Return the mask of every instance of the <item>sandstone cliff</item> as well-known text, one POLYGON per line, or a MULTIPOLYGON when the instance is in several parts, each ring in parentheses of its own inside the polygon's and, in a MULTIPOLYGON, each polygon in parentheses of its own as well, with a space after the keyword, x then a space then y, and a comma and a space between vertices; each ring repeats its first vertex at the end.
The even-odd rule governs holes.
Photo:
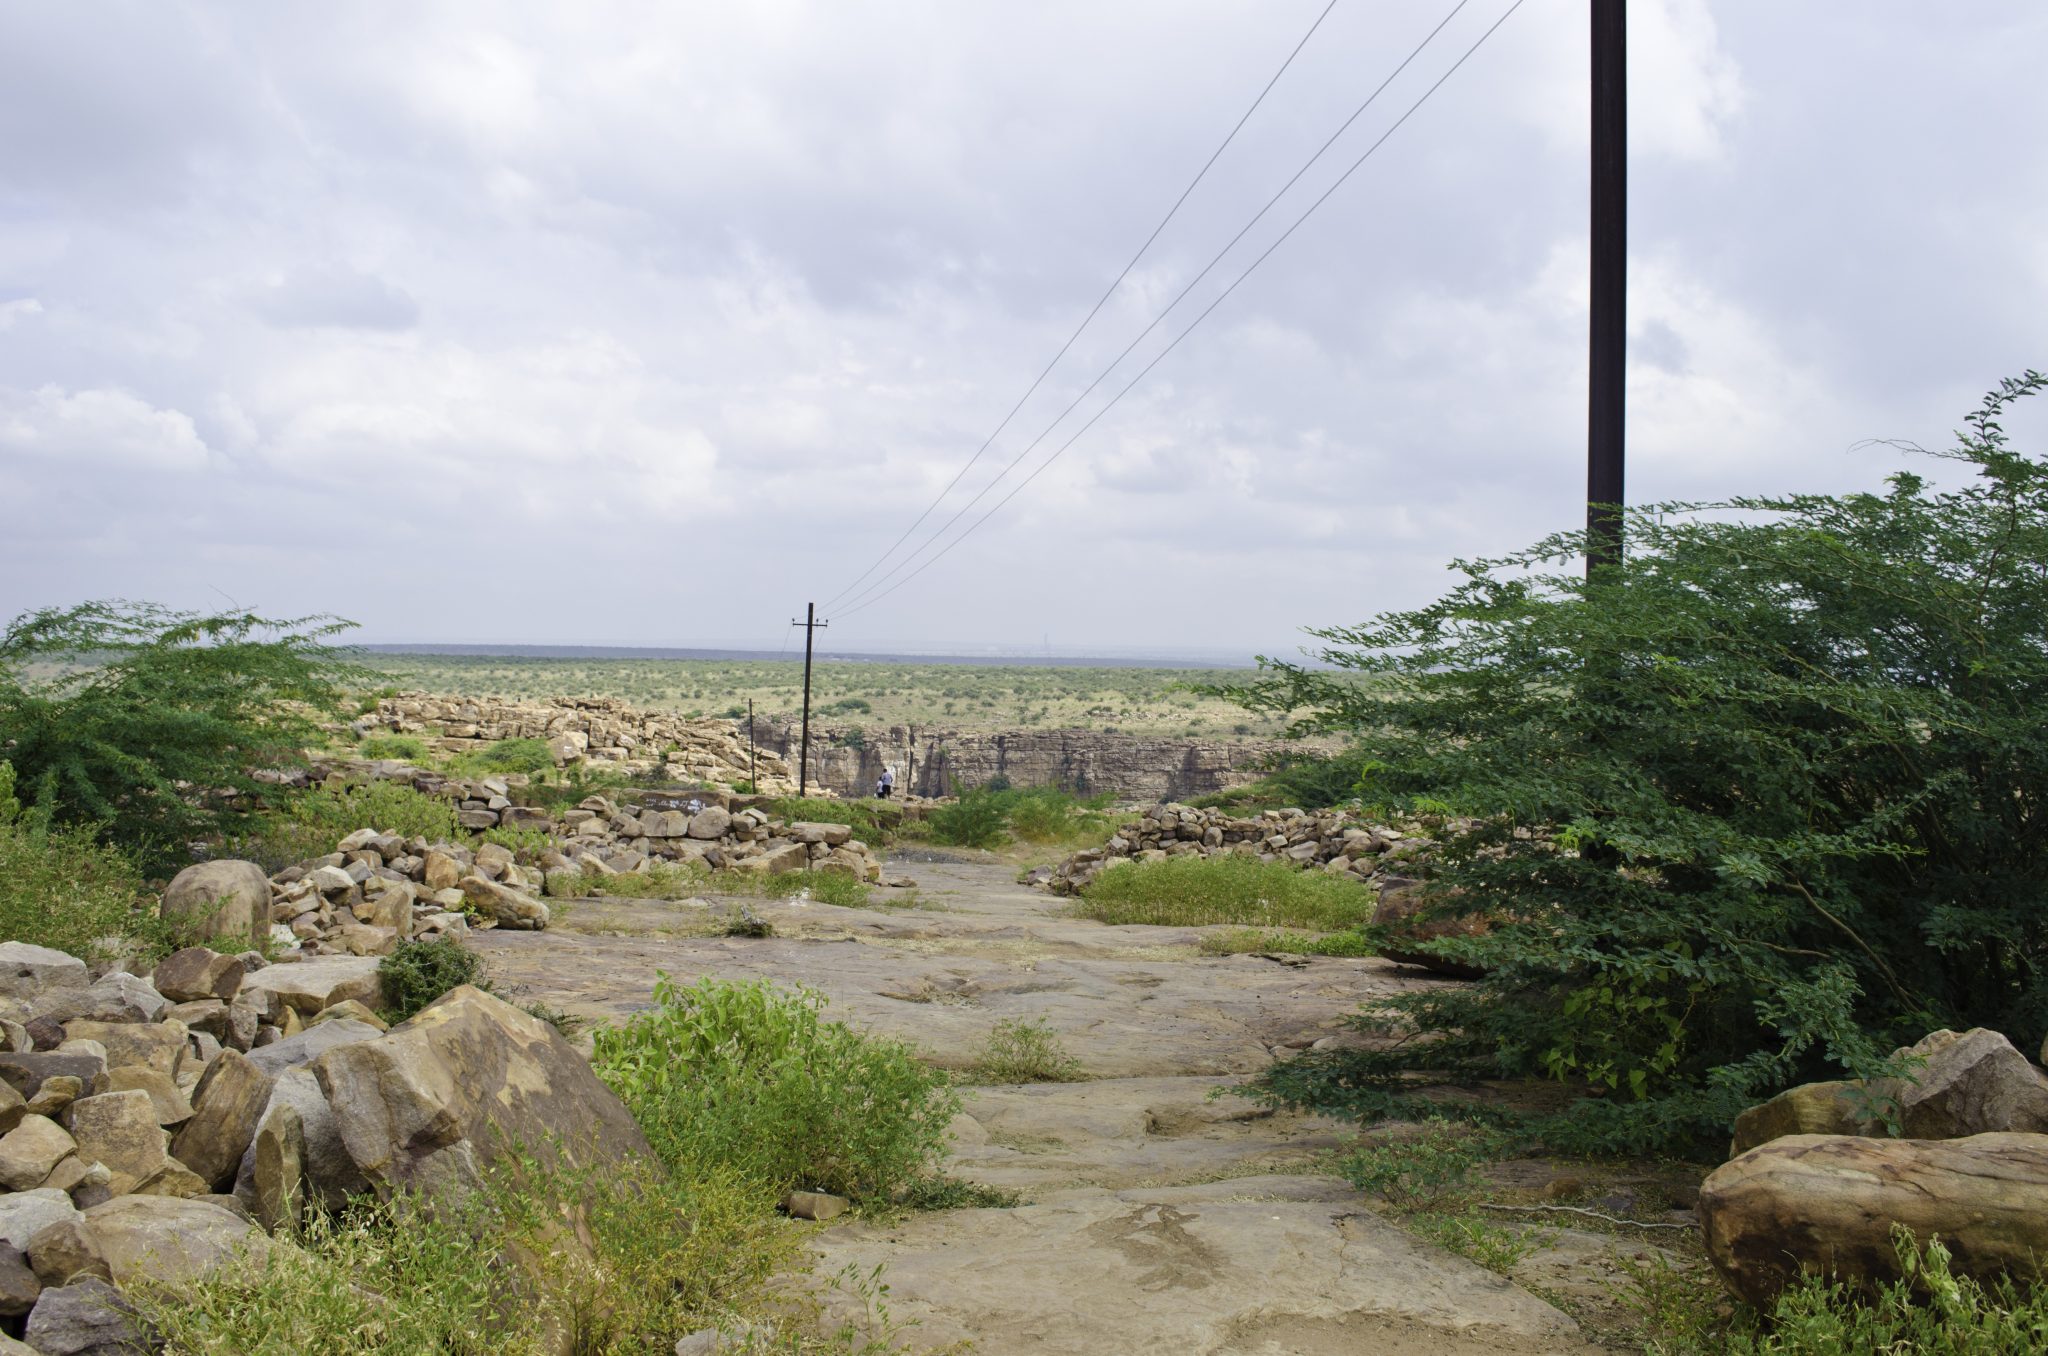
MULTIPOLYGON (((980 731, 933 727, 866 729, 813 722, 809 779, 842 795, 869 795, 884 766, 894 770, 899 789, 925 796, 949 795, 1003 776, 1016 786, 1053 785, 1082 794, 1111 793, 1121 799, 1144 801, 1183 800, 1256 781, 1267 755, 1300 748, 1281 740, 1206 740, 1183 737, 1115 734, 1079 729, 980 731)), ((760 720, 755 732, 763 750, 773 750, 794 768, 798 760, 799 723, 760 720)))

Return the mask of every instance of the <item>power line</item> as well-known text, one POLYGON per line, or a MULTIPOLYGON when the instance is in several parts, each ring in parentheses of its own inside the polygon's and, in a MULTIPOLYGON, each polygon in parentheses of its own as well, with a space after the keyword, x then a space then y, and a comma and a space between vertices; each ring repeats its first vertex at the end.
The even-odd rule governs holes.
POLYGON ((1184 204, 1336 5, 1338 0, 1330 0, 1259 93, 1150 234, 1038 376, 961 469, 889 548, 843 589, 823 605, 828 607, 847 595, 893 555, 939 505, 994 442, 1074 344, 1184 204))
POLYGON ((1156 367, 1325 202, 1389 138, 1520 8, 1524 0, 1516 0, 1418 99, 1277 238, 1159 353, 1046 459, 979 518, 917 568, 881 592, 840 612, 842 618, 872 605, 916 577, 957 546, 1039 476, 1156 367))
POLYGON ((1456 16, 1470 1, 1458 0, 1446 15, 1352 113, 1180 291, 1057 416, 982 488, 912 552, 851 600, 856 603, 875 592, 931 547, 1043 442, 1171 313, 1294 186, 1456 16))

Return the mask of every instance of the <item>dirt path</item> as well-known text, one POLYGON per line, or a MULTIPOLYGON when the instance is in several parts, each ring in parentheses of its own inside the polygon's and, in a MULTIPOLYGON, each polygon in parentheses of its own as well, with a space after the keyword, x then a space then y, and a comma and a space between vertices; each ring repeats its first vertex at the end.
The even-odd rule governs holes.
POLYGON ((885 1264, 895 1318, 916 1320, 915 1341, 937 1345, 969 1337, 980 1356, 1156 1353, 1258 1356, 1578 1351, 1586 1346, 1572 1319, 1497 1275, 1416 1239, 1372 1212, 1346 1183, 1311 1169, 1343 1137, 1337 1124, 1212 1095, 1293 1050, 1344 1037, 1342 1019, 1365 999, 1427 982, 1383 960, 1204 957, 1194 929, 1107 926, 1062 916, 1061 901, 1018 885, 997 865, 913 863, 922 908, 849 910, 798 902, 749 902, 777 933, 763 940, 700 936, 709 910, 685 902, 577 900, 546 934, 486 933, 477 940, 495 980, 511 994, 598 1019, 645 1007, 656 972, 800 982, 828 994, 831 1014, 914 1043, 940 1065, 965 1069, 999 1019, 1039 1019, 1055 1030, 1091 1081, 969 1090, 948 1169, 956 1175, 1023 1193, 1023 1207, 922 1213, 886 1227, 854 1221, 816 1235, 824 1271, 885 1264))

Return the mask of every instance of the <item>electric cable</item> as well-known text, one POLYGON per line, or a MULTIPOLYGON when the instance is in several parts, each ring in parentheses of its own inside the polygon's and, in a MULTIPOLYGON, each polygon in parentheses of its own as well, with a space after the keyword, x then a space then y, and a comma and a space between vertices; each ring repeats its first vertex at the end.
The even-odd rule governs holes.
POLYGON ((866 588, 854 594, 852 586, 835 596, 835 602, 852 592, 851 602, 858 604, 908 567, 911 561, 928 550, 1027 457, 1147 338, 1352 126, 1391 84, 1471 1, 1458 0, 1443 18, 1324 142, 1181 290, 1068 405, 989 482, 916 548, 866 588))
POLYGON ((1095 414, 1005 496, 932 557, 884 591, 839 613, 843 618, 876 603, 916 577, 968 537, 1041 474, 1126 395, 1241 284, 1411 116, 1521 7, 1525 0, 1516 0, 1449 69, 1278 237, 1240 275, 1095 414))
POLYGON ((1339 0, 1330 0, 1312 24, 1150 234, 1037 377, 962 468, 886 551, 822 606, 828 607, 848 595, 893 555, 940 504, 995 441, 1075 343, 1183 205, 1334 8, 1339 0))

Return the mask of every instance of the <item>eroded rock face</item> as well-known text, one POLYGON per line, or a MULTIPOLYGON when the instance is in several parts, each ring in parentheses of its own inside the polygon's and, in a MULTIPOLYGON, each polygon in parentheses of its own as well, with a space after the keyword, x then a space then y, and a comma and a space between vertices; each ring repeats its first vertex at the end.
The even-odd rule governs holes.
POLYGON ((1762 1308, 1799 1275, 1835 1274, 1852 1281, 1888 1281, 1900 1274, 1890 1229, 1897 1222, 1923 1240, 1937 1234, 1951 1251, 1955 1271, 1981 1278, 2028 1271, 2037 1257, 2048 1256, 2048 1136, 2023 1133, 1990 1133, 1949 1140, 1888 1140, 1847 1136, 1792 1135, 1771 1141, 1721 1166, 1702 1184, 1699 1211, 1709 1257, 1733 1293, 1762 1308))
POLYGON ((513 1145, 537 1153, 559 1153, 576 1167, 653 1159, 651 1148, 625 1108, 553 1027, 488 994, 463 985, 378 1039, 341 1046, 320 1056, 312 1066, 352 1161, 381 1193, 400 1188, 434 1189, 475 1183, 482 1170, 513 1145))
POLYGON ((194 938, 226 940, 237 951, 259 944, 267 925, 270 900, 269 880, 259 865, 247 861, 219 860, 195 864, 176 875, 163 894, 162 912, 165 919, 177 921, 194 938))

